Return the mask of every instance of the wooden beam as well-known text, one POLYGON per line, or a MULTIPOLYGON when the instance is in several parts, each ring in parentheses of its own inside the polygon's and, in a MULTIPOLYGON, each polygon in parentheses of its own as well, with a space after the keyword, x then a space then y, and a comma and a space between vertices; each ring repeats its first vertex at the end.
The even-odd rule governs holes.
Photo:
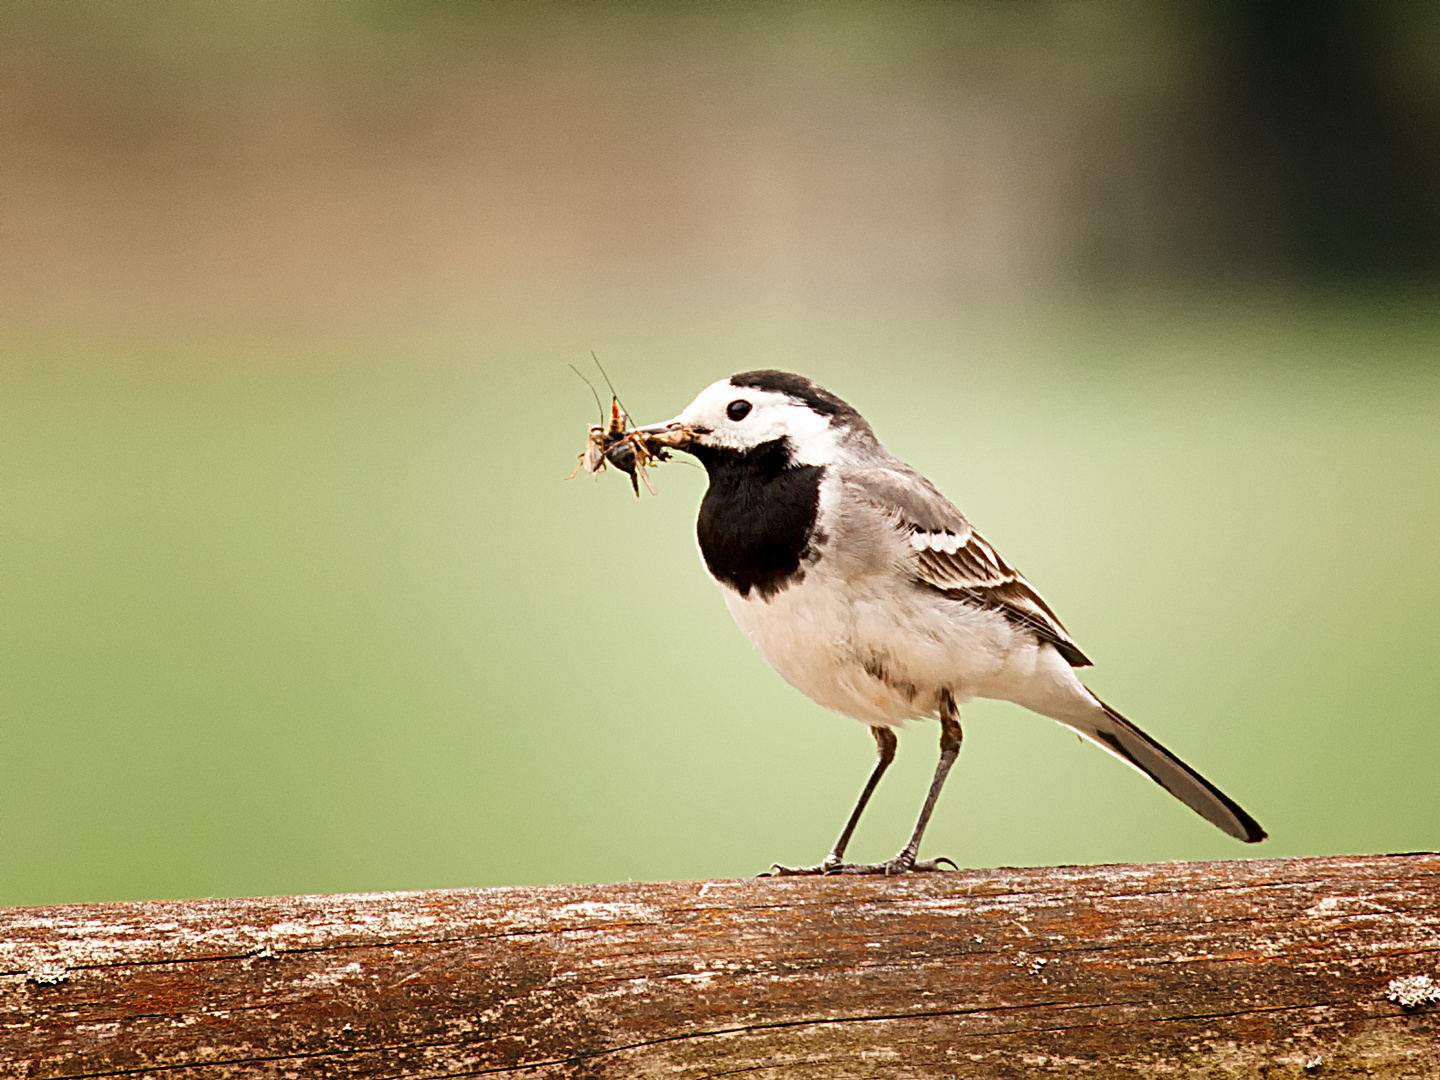
POLYGON ((1440 856, 1433 854, 1127 866, 983 870, 901 879, 784 879, 535 887, 370 895, 87 905, 0 911, 0 1076, 11 1077, 598 1077, 1014 1077, 1031 1075, 1268 1077, 1440 1077, 1440 856))

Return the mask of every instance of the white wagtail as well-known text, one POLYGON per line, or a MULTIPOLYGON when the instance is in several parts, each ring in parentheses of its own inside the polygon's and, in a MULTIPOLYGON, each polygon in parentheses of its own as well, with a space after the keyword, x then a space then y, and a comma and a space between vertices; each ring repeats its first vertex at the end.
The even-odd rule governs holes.
POLYGON ((923 833, 962 741, 958 705, 976 697, 1008 700, 1060 722, 1149 777, 1221 830, 1247 843, 1265 839, 1266 831, 1235 802, 1090 692, 1073 670, 1091 664, 1038 593, 973 527, 931 482, 885 449, 856 409, 802 376, 771 369, 738 374, 707 387, 674 420, 637 429, 656 444, 686 451, 702 462, 710 480, 696 523, 700 552, 738 626, 784 679, 820 705, 868 724, 878 745, 878 760, 832 851, 816 867, 774 867, 779 874, 888 874, 939 870, 948 859, 916 859, 923 833), (927 716, 941 723, 939 762, 912 835, 903 849, 887 863, 848 864, 842 858, 858 819, 896 751, 895 728, 927 716))

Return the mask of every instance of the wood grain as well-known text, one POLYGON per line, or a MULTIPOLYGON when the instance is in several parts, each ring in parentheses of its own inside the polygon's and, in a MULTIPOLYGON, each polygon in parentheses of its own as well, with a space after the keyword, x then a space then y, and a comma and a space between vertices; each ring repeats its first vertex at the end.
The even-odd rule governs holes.
POLYGON ((514 888, 394 894, 91 905, 0 911, 0 1077, 658 1077, 1015 1077, 1037 1075, 1263 1077, 1440 1077, 1440 1003, 1405 1007, 1387 997, 1396 977, 1440 977, 1440 855, 1427 854, 1190 864, 985 870, 903 879, 784 879, 514 888))

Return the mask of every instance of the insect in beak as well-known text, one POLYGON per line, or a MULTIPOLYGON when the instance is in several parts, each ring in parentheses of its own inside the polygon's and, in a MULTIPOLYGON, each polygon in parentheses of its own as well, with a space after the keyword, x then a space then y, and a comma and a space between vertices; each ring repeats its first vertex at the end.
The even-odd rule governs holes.
POLYGON ((639 494, 639 486, 642 481, 653 496, 656 492, 647 475, 646 468, 656 462, 669 460, 668 443, 664 438, 631 427, 628 416, 618 403, 618 397, 612 394, 609 423, 590 425, 585 449, 579 456, 579 463, 570 478, 582 470, 590 474, 597 474, 605 469, 607 462, 628 475, 637 498, 639 494))
POLYGON ((701 433, 673 420, 640 428, 632 427, 628 415, 621 405, 613 386, 596 358, 595 362, 611 391, 612 397, 608 422, 594 386, 573 364, 572 369, 590 387, 600 410, 602 423, 589 426, 585 450, 579 455, 579 463, 568 479, 572 478, 582 470, 590 474, 597 474, 605 469, 607 462, 628 475, 637 498, 641 481, 653 496, 656 492, 647 475, 646 468, 656 462, 670 460, 670 449, 687 449, 701 433))

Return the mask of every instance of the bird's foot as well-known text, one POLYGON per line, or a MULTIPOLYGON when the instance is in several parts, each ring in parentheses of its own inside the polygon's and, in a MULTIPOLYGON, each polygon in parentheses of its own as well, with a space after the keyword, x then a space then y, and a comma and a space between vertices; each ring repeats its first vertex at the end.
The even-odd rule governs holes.
POLYGON ((948 870, 958 870, 958 866, 951 860, 945 857, 917 861, 914 857, 903 853, 883 863, 862 864, 844 863, 838 860, 827 859, 818 865, 806 867, 793 867, 773 863, 770 871, 759 876, 826 876, 859 875, 898 876, 908 873, 944 872, 948 870))

